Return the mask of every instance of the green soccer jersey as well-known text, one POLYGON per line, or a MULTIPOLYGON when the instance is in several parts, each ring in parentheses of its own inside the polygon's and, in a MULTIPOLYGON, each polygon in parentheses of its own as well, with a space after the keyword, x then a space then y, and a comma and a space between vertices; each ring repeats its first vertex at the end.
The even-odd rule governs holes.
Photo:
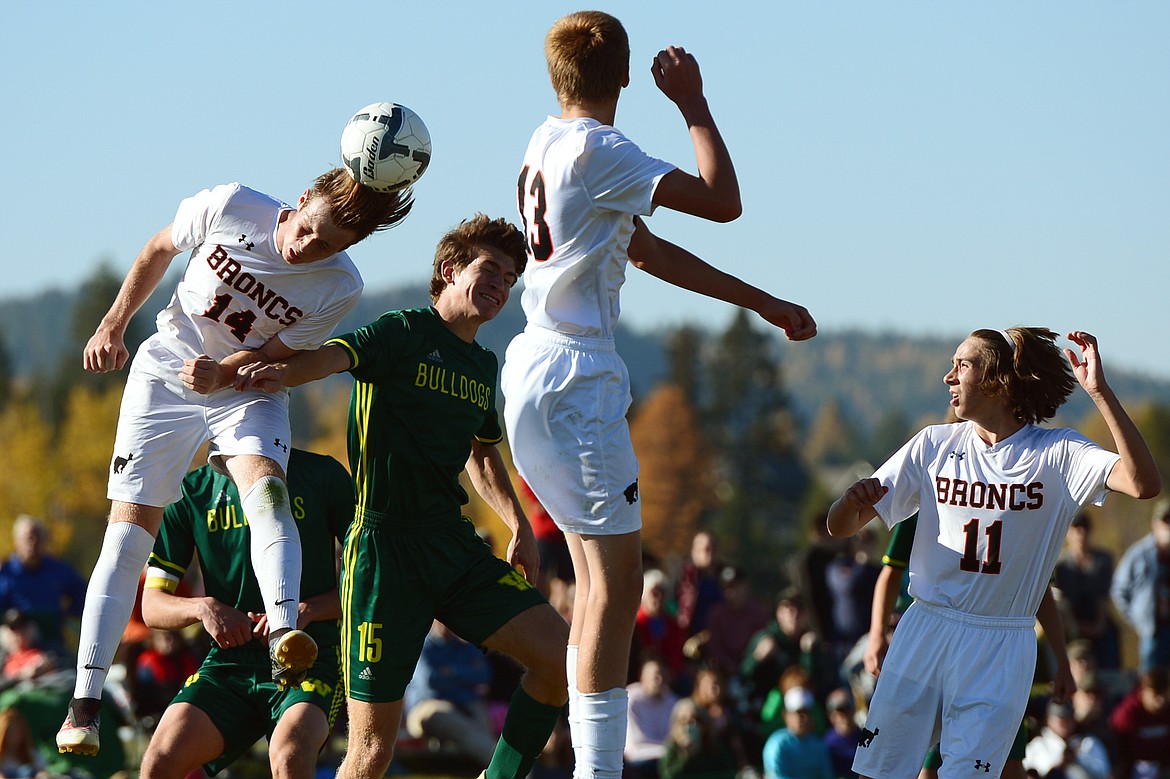
POLYGON ((469 497, 459 482, 474 439, 493 445, 503 438, 495 407, 497 359, 488 348, 461 340, 450 331, 433 308, 391 311, 357 331, 329 340, 349 351, 355 384, 352 391, 348 429, 349 458, 359 509, 383 516, 417 519, 433 516, 458 516, 469 497))
MULTIPOLYGON (((163 521, 150 559, 146 587, 161 588, 173 593, 197 552, 207 595, 242 611, 264 612, 264 605, 257 580, 250 562, 250 533, 235 483, 207 465, 188 474, 182 484, 183 499, 165 508, 163 521)), ((288 477, 291 510, 300 534, 303 558, 300 594, 303 600, 337 588, 335 541, 342 541, 353 514, 353 487, 346 469, 333 458, 294 449, 290 454, 288 477)), ((339 640, 337 621, 316 621, 305 629, 320 646, 335 645, 339 640)))

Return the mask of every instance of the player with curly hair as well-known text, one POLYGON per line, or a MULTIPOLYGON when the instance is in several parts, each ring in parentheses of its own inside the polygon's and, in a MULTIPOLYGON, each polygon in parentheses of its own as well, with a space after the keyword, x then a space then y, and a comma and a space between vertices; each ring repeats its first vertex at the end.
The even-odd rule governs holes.
POLYGON ((1035 620, 1070 523, 1085 503, 1100 504, 1111 490, 1145 500, 1160 492, 1160 475, 1146 443, 1106 381, 1095 337, 1079 330, 1067 336, 1080 350, 1058 349, 1054 331, 1021 326, 1004 331, 977 329, 958 346, 945 379, 957 423, 925 427, 870 477, 854 484, 831 507, 826 525, 833 536, 853 535, 877 515, 889 528, 918 512, 917 540, 909 560, 911 605, 901 619, 885 657, 853 768, 860 776, 893 779, 916 775, 928 747, 940 740, 943 779, 1002 770, 1027 702, 1036 662, 1035 620), (1104 419, 1118 453, 1106 450, 1074 430, 1039 426, 1054 415, 1079 382, 1104 419))

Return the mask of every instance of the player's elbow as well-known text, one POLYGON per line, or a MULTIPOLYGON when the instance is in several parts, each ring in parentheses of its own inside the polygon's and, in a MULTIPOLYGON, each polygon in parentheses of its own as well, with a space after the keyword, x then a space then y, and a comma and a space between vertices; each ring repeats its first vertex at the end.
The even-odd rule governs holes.
POLYGON ((727 223, 737 219, 743 214, 742 201, 737 197, 732 198, 721 198, 712 202, 707 218, 712 221, 720 223, 727 223))
POLYGON ((1161 477, 1154 468, 1147 471, 1137 470, 1128 476, 1124 481, 1122 492, 1134 498, 1141 500, 1148 500, 1157 497, 1161 492, 1161 477))
POLYGON ((1137 485, 1137 490, 1134 496, 1139 499, 1144 500, 1152 499, 1158 497, 1161 493, 1161 488, 1160 479, 1156 479, 1151 482, 1141 483, 1137 485))
POLYGON ((153 629, 162 629, 165 627, 161 623, 162 613, 158 608, 153 598, 147 596, 145 592, 142 602, 142 620, 145 625, 153 629))

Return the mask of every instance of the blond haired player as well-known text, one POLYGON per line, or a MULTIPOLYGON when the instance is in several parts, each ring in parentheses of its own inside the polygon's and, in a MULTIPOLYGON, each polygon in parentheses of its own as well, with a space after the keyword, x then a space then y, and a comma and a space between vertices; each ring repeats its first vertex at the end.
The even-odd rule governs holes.
POLYGON ((375 231, 398 223, 411 209, 410 191, 383 195, 355 183, 343 169, 335 169, 317 178, 294 207, 236 183, 217 186, 181 201, 173 222, 153 236, 136 258, 114 302, 83 351, 86 371, 103 372, 121 369, 130 357, 123 338, 131 318, 156 288, 176 254, 191 251, 185 271, 169 303, 157 317, 157 330, 138 350, 128 376, 119 417, 108 487, 112 506, 101 552, 91 576, 81 624, 75 692, 56 742, 60 751, 94 755, 99 749, 98 718, 102 688, 135 600, 139 575, 151 551, 166 506, 180 498, 180 484, 200 445, 210 441, 209 459, 236 482, 252 533, 251 554, 268 618, 274 681, 298 683, 317 655, 314 641, 296 626, 301 570, 300 539, 290 512, 285 476, 290 440, 287 393, 236 392, 232 387, 237 366, 258 358, 277 360, 320 345, 357 301, 363 286, 359 272, 343 250, 375 231))
POLYGON ((860 776, 895 779, 917 775, 923 755, 935 740, 940 740, 942 779, 1002 771, 1026 705, 1035 668, 1036 644, 1033 626, 1070 522, 1085 503, 1101 503, 1110 490, 1146 500, 1158 494, 1161 480, 1149 449, 1105 379, 1094 336, 1080 331, 1068 335, 1081 354, 1055 346, 1056 333, 1042 328, 1012 328, 1008 331, 976 330, 958 346, 945 379, 958 423, 926 427, 867 479, 857 482, 830 508, 827 524, 832 536, 852 535, 877 515, 890 527, 918 512, 917 538, 909 561, 911 605, 900 620, 883 663, 853 768, 860 776), (1079 381, 1106 423, 1118 453, 1107 451, 1073 430, 1037 426, 1055 414, 1079 381))
POLYGON ((707 106, 697 61, 681 48, 669 47, 656 55, 650 68, 658 88, 676 104, 688 126, 698 161, 698 177, 648 155, 613 126, 620 92, 629 82, 629 43, 621 22, 606 13, 574 12, 555 23, 545 39, 546 59, 562 113, 537 127, 526 151, 518 182, 519 208, 525 225, 530 259, 522 301, 528 326, 508 347, 502 378, 508 436, 517 469, 566 535, 574 565, 576 592, 568 655, 570 723, 577 776, 616 777, 621 774, 627 712, 625 681, 629 647, 642 586, 638 469, 625 416, 631 401, 628 374, 613 342, 627 262, 675 285, 751 309, 796 341, 815 336, 815 324, 805 308, 779 299, 718 270, 684 250, 652 235, 639 218, 661 206, 715 221, 734 220, 741 212, 739 188, 730 157, 707 106))

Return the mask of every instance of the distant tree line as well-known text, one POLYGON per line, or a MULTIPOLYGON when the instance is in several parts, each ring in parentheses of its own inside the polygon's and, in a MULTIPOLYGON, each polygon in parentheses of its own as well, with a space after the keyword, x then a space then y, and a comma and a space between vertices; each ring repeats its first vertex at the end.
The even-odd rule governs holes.
MULTIPOLYGON (((944 421, 940 366, 934 354, 895 341, 880 355, 868 356, 874 335, 835 341, 819 353, 816 341, 798 346, 782 343, 749 313, 740 311, 721 333, 685 326, 635 343, 636 354, 653 354, 662 367, 651 384, 636 390, 630 426, 641 465, 640 485, 646 552, 669 568, 686 552, 697 529, 714 531, 727 558, 744 567, 766 594, 792 578, 791 564, 811 540, 813 523, 845 486, 886 458, 923 424, 944 421), (939 397, 937 413, 908 414, 902 397, 914 385, 928 385, 920 391, 939 397), (891 361, 896 367, 890 374, 868 373, 866 359, 891 361), (808 399, 808 386, 816 386, 820 402, 808 399), (794 378, 805 408, 795 402, 794 378)), ((11 521, 22 512, 44 517, 52 523, 55 548, 85 571, 96 559, 108 507, 105 486, 125 371, 90 375, 81 368, 81 351, 117 292, 122 279, 105 265, 82 284, 69 317, 67 341, 50 367, 22 377, 13 368, 13 345, 0 329, 0 436, 4 443, 4 467, 0 469, 0 554, 11 550, 11 521)), ((346 377, 337 377, 293 392, 293 434, 301 446, 346 460, 345 421, 350 384, 346 377)), ((1118 552, 1148 529, 1148 507, 1116 496, 1096 512, 1098 541, 1118 552)), ((1128 403, 1170 484, 1170 402, 1155 399, 1128 403)), ((1106 443, 1108 434, 1091 406, 1080 405, 1079 417, 1059 419, 1106 443)), ((507 530, 484 504, 473 498, 467 513, 503 545, 507 530)), ((152 301, 133 322, 126 342, 132 353, 149 331, 157 305, 152 301)), ((488 336, 505 342, 513 323, 488 336)), ((395 304, 412 305, 413 293, 395 304)))

